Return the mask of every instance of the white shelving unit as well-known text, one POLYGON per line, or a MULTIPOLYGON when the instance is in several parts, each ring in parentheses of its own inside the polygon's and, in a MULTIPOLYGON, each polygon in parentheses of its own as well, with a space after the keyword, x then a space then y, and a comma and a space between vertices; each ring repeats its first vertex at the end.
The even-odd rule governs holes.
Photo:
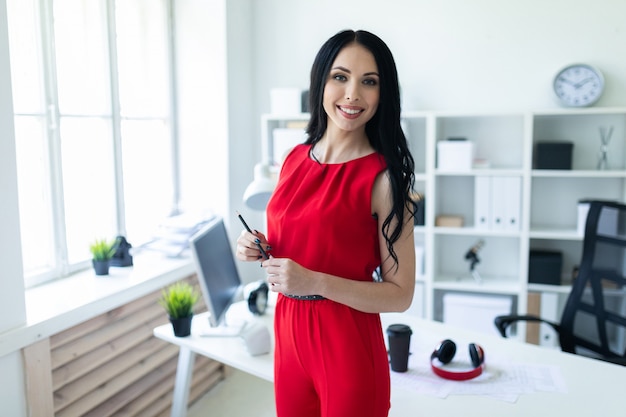
MULTIPOLYGON (((563 302, 567 296, 573 271, 582 254, 582 237, 577 231, 578 202, 582 199, 626 200, 626 108, 590 108, 586 109, 560 109, 511 113, 409 112, 403 113, 403 125, 415 162, 416 190, 425 196, 425 226, 415 226, 415 244, 424 247, 424 273, 416 276, 417 287, 415 303, 422 303, 425 318, 442 320, 442 296, 448 292, 512 297, 514 310, 519 313, 527 313, 527 296, 531 292, 549 296, 553 319, 558 319, 563 302), (495 178, 514 177, 520 184, 519 223, 507 230, 488 228, 475 224, 475 185, 477 177, 495 178), (461 172, 441 172, 437 167, 437 142, 452 137, 463 137, 474 144, 475 157, 488 161, 488 167, 461 172), (528 263, 530 249, 558 250, 563 253, 562 286, 528 284, 528 263), (535 147, 541 141, 567 141, 573 143, 572 170, 534 169, 535 147), (608 146, 609 170, 597 170, 601 142, 599 128, 613 126, 613 134, 608 146), (476 268, 482 279, 480 283, 471 276, 465 254, 479 240, 484 241, 476 268), (436 227, 435 222, 437 215, 460 215, 463 219, 463 227, 436 227)), ((294 116, 263 115, 262 130, 265 149, 271 149, 272 129, 286 126, 289 121, 307 121, 308 113, 294 116)), ((498 195, 494 198, 500 201, 509 199, 498 195)), ((525 327, 521 326, 518 334, 525 334, 525 327)))

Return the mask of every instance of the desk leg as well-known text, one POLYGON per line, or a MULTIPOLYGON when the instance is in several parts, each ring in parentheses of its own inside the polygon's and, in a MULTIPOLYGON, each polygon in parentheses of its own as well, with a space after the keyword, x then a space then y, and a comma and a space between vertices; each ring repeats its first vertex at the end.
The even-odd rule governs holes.
POLYGON ((189 349, 181 346, 180 348, 177 367, 171 413, 171 417, 185 417, 187 412, 187 407, 189 396, 190 385, 191 381, 195 356, 195 353, 189 349))

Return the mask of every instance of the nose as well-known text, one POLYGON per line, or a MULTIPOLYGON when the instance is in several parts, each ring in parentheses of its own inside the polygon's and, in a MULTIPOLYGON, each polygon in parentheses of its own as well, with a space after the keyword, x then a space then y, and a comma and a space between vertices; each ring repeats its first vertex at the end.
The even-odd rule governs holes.
POLYGON ((359 84, 356 82, 351 80, 350 82, 346 83, 345 98, 348 101, 358 101, 359 99, 359 84))

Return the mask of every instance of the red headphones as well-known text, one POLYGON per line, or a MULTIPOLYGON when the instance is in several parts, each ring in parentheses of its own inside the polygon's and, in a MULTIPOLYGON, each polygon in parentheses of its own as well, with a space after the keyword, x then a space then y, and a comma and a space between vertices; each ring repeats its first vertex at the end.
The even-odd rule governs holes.
POLYGON ((456 352, 456 345, 452 340, 446 339, 440 345, 431 355, 431 368, 435 374, 445 379, 460 381, 472 379, 481 375, 485 366, 484 362, 485 356, 482 347, 474 343, 469 343, 469 353, 473 367, 473 369, 468 371, 458 372, 449 371, 436 366, 433 361, 435 358, 443 364, 451 362, 456 352))

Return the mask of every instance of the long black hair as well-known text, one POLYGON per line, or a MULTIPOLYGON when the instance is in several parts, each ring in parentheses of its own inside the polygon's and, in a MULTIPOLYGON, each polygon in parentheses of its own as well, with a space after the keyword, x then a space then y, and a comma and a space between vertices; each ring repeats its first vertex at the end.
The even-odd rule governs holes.
POLYGON ((412 218, 415 213, 415 207, 410 197, 414 184, 414 160, 408 148, 407 141, 400 124, 401 107, 400 102, 400 90, 396 66, 392 53, 387 46, 378 36, 366 31, 345 30, 338 33, 325 42, 317 54, 311 69, 309 95, 309 107, 311 115, 306 132, 308 137, 305 143, 313 145, 321 139, 327 129, 327 116, 323 107, 323 97, 325 85, 332 65, 340 51, 349 44, 356 43, 368 49, 374 57, 378 68, 380 87, 379 103, 375 114, 367 123, 365 129, 370 145, 385 158, 392 191, 392 210, 383 222, 382 230, 386 245, 397 267, 398 261, 393 245, 401 236, 403 225, 410 219, 405 219, 405 209, 409 209, 412 218), (395 216, 398 223, 391 229, 391 223, 395 216))

